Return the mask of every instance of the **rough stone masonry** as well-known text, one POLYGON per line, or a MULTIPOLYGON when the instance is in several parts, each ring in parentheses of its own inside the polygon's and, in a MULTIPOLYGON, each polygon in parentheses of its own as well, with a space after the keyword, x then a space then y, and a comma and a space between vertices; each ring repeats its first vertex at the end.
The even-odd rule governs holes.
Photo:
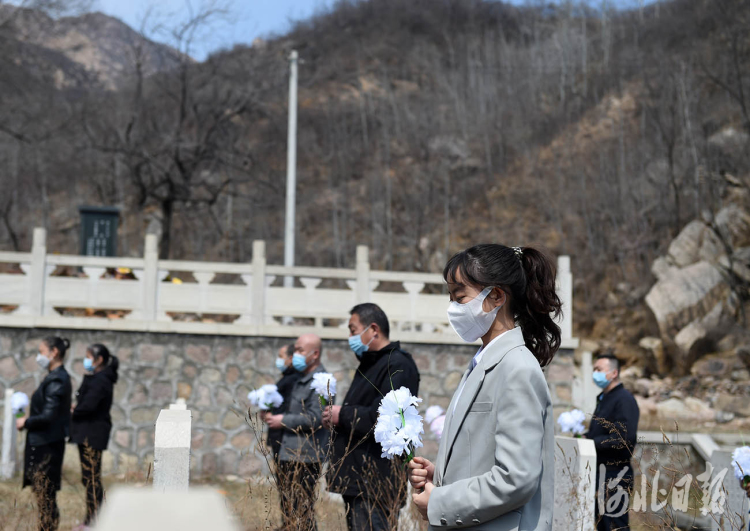
MULTIPOLYGON (((246 476, 267 471, 267 466, 257 447, 256 437, 242 415, 248 404, 246 398, 249 391, 265 383, 274 383, 280 376, 273 363, 279 347, 294 341, 290 338, 217 336, 157 333, 1 328, 0 333, 0 398, 9 386, 31 395, 44 376, 35 361, 39 343, 45 336, 56 335, 69 338, 72 343, 64 364, 73 378, 74 393, 79 387, 83 373, 82 359, 89 344, 97 342, 105 344, 120 361, 119 378, 112 408, 113 433, 104 460, 104 470, 125 473, 146 472, 153 460, 155 423, 160 411, 179 398, 184 398, 192 414, 191 473, 192 477, 225 474, 246 476)), ((403 348, 412 354, 421 373, 420 395, 423 399, 420 410, 436 403, 446 408, 477 346, 404 344, 403 348)), ((339 382, 337 404, 347 391, 356 367, 356 359, 345 340, 325 340, 323 344, 323 361, 327 370, 332 371, 339 382)), ((556 409, 569 408, 574 368, 572 351, 561 350, 546 371, 556 409)), ((424 455, 435 457, 438 442, 426 432, 424 455)))

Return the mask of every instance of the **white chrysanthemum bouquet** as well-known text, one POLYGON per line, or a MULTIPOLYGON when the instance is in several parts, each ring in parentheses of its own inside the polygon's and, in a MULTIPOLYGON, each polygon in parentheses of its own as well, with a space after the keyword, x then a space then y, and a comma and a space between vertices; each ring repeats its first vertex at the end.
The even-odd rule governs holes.
POLYGON ((560 413, 557 421, 560 426, 562 433, 569 433, 576 437, 580 438, 585 431, 585 427, 583 423, 585 420, 585 415, 581 410, 575 409, 571 411, 560 413))
POLYGON ((744 490, 750 483, 750 446, 744 446, 742 447, 736 448, 732 454, 732 461, 736 478, 741 481, 742 487, 744 490))
POLYGON ((334 376, 330 373, 324 373, 320 372, 313 375, 313 379, 310 386, 319 396, 322 408, 326 408, 325 407, 336 393, 336 384, 337 382, 334 376))
POLYGON ((380 443, 383 451, 381 456, 390 459, 397 456, 402 457, 406 463, 413 459, 416 448, 423 446, 420 436, 424 433, 422 418, 419 414, 416 405, 422 400, 412 395, 407 387, 403 387, 389 392, 384 396, 378 409, 378 417, 374 432, 375 441, 380 443))
POLYGON ((19 418, 24 416, 24 411, 29 405, 29 397, 25 393, 18 391, 13 394, 11 398, 11 408, 13 413, 15 417, 19 418))
POLYGON ((278 391, 277 386, 272 384, 266 384, 257 389, 250 392, 247 397, 252 405, 266 411, 280 406, 283 402, 283 397, 278 391))
POLYGON ((431 432, 435 435, 438 440, 442 437, 445 419, 445 411, 440 405, 435 405, 427 408, 425 415, 425 421, 429 424, 431 432))

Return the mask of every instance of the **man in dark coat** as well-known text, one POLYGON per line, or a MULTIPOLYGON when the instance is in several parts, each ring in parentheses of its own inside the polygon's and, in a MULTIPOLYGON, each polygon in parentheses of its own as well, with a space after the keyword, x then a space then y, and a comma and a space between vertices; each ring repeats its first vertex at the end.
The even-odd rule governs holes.
POLYGON ((342 494, 345 503, 349 530, 388 530, 393 528, 406 495, 406 479, 400 459, 389 460, 381 457, 382 449, 374 438, 373 429, 378 417, 378 408, 383 396, 393 389, 406 386, 415 397, 419 389, 419 372, 410 354, 401 350, 399 342, 391 342, 389 338, 389 324, 386 314, 376 304, 366 303, 353 307, 349 321, 350 347, 360 361, 352 382, 342 404, 329 407, 324 411, 324 426, 334 430, 328 476, 329 490, 342 494))
POLYGON ((594 365, 594 381, 603 391, 597 398, 597 405, 586 437, 594 441, 597 455, 597 499, 595 505, 595 519, 598 531, 625 531, 629 529, 628 501, 632 494, 633 480, 633 470, 631 460, 637 439, 637 430, 639 418, 639 408, 633 395, 625 389, 619 379, 620 362, 613 354, 603 354, 598 357, 594 365), (628 493, 614 510, 608 510, 607 500, 617 492, 619 488, 628 493), (614 480, 610 489, 609 481, 614 480))
MULTIPOLYGON (((276 368, 281 371, 282 376, 276 383, 278 391, 284 399, 282 404, 278 407, 271 410, 271 414, 276 415, 284 414, 288 408, 293 388, 302 375, 301 373, 292 366, 292 358, 295 348, 294 344, 290 344, 279 349, 276 361, 276 368)), ((269 429, 267 436, 267 445, 271 448, 273 460, 277 462, 284 432, 283 428, 277 429, 269 429)))

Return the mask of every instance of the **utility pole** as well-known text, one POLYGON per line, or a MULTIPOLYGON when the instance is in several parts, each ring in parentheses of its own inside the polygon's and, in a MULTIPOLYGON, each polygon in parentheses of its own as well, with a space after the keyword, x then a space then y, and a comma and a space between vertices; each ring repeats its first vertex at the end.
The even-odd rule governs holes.
MULTIPOLYGON (((288 127, 287 166, 286 212, 285 229, 284 252, 284 265, 289 267, 294 266, 295 248, 296 189, 296 141, 297 119, 297 89, 298 67, 298 52, 294 49, 289 55, 290 67, 289 94, 288 127)), ((293 287, 293 276, 284 276, 284 287, 293 287)))

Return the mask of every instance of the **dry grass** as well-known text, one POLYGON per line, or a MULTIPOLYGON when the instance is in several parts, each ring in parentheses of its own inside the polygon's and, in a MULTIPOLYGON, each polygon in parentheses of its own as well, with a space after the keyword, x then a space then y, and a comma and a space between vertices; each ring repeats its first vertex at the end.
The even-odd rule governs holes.
MULTIPOLYGON (((260 530, 273 529, 280 525, 281 519, 278 498, 274 485, 261 477, 247 482, 218 480, 208 482, 196 481, 191 484, 213 487, 226 497, 228 505, 233 508, 242 528, 246 530, 260 530)), ((37 531, 37 511, 34 496, 29 488, 21 489, 20 477, 15 480, 0 483, 0 530, 37 531)), ((57 498, 61 515, 59 531, 68 531, 80 524, 85 516, 85 492, 79 477, 66 473, 63 479, 62 489, 57 498)), ((329 498, 324 492, 316 508, 318 526, 321 531, 337 531, 346 529, 346 525, 343 504, 329 498)), ((145 482, 111 475, 104 477, 105 490, 120 485, 151 487, 145 482)))

